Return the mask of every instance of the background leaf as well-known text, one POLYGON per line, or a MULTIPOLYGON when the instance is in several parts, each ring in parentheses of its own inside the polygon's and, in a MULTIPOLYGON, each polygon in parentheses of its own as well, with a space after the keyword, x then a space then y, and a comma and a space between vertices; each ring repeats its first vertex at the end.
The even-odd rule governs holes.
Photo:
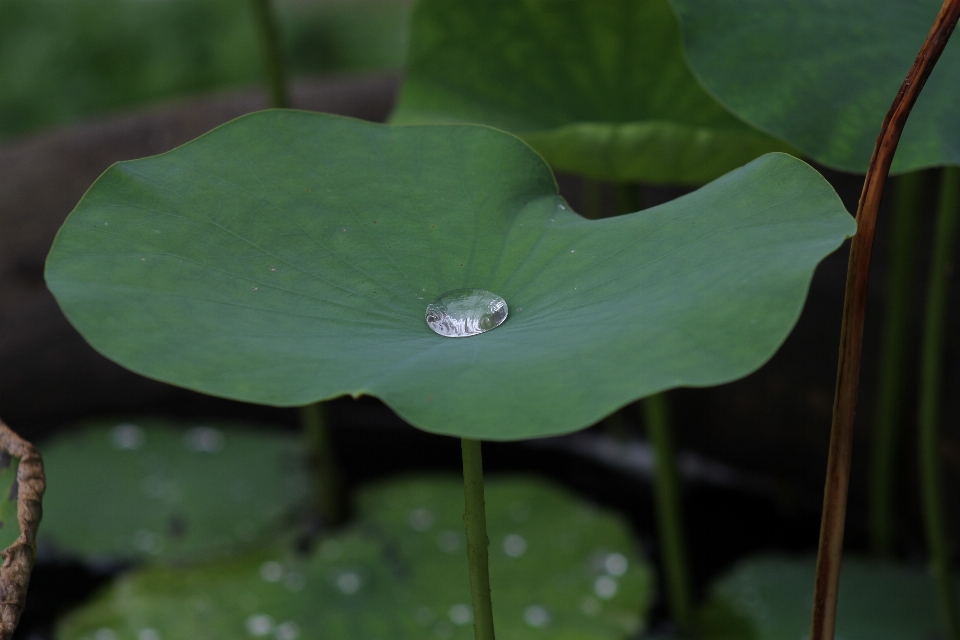
POLYGON ((77 556, 89 561, 144 559, 172 562, 209 558, 276 541, 276 536, 296 522, 296 510, 304 505, 308 484, 305 463, 297 437, 222 422, 184 423, 144 418, 135 422, 93 422, 59 436, 41 446, 48 480, 39 545, 44 551, 77 556))
MULTIPOLYGON (((815 567, 814 559, 793 559, 771 556, 762 556, 742 562, 715 583, 703 612, 701 627, 704 640, 795 640, 809 634, 815 567)), ((941 623, 933 583, 928 573, 919 567, 845 557, 841 575, 836 637, 848 640, 927 640, 938 636, 941 623)))
POLYGON ((676 20, 666 0, 607 0, 600 2, 561 0, 474 2, 467 0, 422 0, 413 13, 407 75, 392 120, 398 123, 481 122, 519 134, 541 153, 554 169, 611 181, 702 184, 765 153, 789 148, 742 123, 714 101, 697 83, 683 59, 676 20))
MULTIPOLYGON (((913 62, 942 4, 939 0, 904 2, 897 0, 750 0, 718 3, 707 0, 672 0, 682 25, 685 49, 691 65, 709 91, 742 119, 790 143, 822 164, 846 171, 865 173, 884 116, 913 62)), ((960 164, 960 43, 953 37, 928 80, 908 120, 891 171, 902 172, 930 166, 960 164)))
MULTIPOLYGON (((378 484, 360 492, 358 521, 344 532, 321 542, 310 558, 274 552, 235 558, 184 570, 151 567, 123 576, 92 603, 70 615, 57 630, 59 640, 82 639, 108 628, 118 640, 139 640, 146 628, 163 638, 205 638, 209 640, 269 635, 282 640, 298 637, 354 640, 433 637, 466 640, 473 637, 463 523, 463 491, 461 479, 414 478, 378 484)), ((593 640, 616 640, 638 631, 652 599, 653 571, 637 553, 626 526, 619 519, 542 482, 517 478, 489 479, 486 492, 491 544, 490 567, 497 631, 501 636, 593 640)))
POLYGON ((12 457, 5 452, 0 452, 0 551, 4 550, 16 541, 21 532, 17 516, 18 500, 18 491, 17 472, 20 459, 12 457))
POLYGON ((797 319, 814 266, 855 229, 832 188, 809 166, 785 154, 768 155, 692 194, 644 212, 591 222, 568 210, 544 162, 516 137, 481 126, 385 126, 318 114, 274 110, 241 118, 166 155, 115 165, 98 180, 64 224, 47 259, 47 282, 71 322, 99 351, 136 372, 207 393, 266 404, 300 405, 345 394, 377 395, 414 426, 439 433, 502 440, 559 434, 582 428, 632 400, 676 385, 716 385, 752 372, 774 353, 797 319), (427 304, 442 292, 465 287, 483 288, 505 297, 511 314, 502 326, 479 336, 451 340, 434 334, 423 319, 427 304))

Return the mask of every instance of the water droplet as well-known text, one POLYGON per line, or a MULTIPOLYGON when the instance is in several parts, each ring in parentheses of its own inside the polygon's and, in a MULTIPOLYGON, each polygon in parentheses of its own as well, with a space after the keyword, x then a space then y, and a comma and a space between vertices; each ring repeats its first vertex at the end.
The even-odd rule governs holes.
POLYGON ((417 609, 414 613, 414 617, 417 622, 423 626, 429 625, 434 619, 433 610, 426 606, 424 606, 417 609))
POLYGON ((537 628, 543 627, 550 622, 550 615, 544 607, 537 605, 531 605, 525 609, 523 616, 525 621, 529 626, 537 628))
POLYGON ((140 529, 134 536, 134 544, 140 550, 149 553, 153 555, 157 555, 163 551, 163 540, 158 534, 145 529, 140 529))
POLYGON ((510 516, 514 522, 522 522, 528 519, 531 513, 531 507, 527 501, 523 500, 515 500, 509 505, 510 516))
POLYGON ((286 589, 291 592, 300 592, 305 586, 306 579, 299 573, 295 572, 290 572, 283 578, 283 582, 286 589))
POLYGON ((158 630, 151 628, 145 628, 141 629, 138 635, 138 640, 161 640, 161 636, 158 630))
POLYGON ((269 582, 276 582, 282 579, 284 572, 284 568, 282 564, 276 561, 265 561, 260 567, 260 574, 263 579, 269 582))
POLYGON ((523 536, 516 534, 510 534, 504 539, 503 546, 504 553, 510 557, 517 558, 525 554, 527 547, 527 543, 523 536))
POLYGON ((136 425, 128 423, 123 423, 115 426, 111 431, 111 440, 114 447, 123 450, 135 450, 141 448, 145 442, 145 434, 143 429, 136 425))
POLYGON ((480 289, 457 289, 440 295, 428 305, 425 317, 427 323, 434 332, 445 337, 466 337, 483 333, 499 326, 507 319, 508 307, 503 298, 491 292, 480 289))
POLYGON ((599 615, 602 610, 602 604, 595 598, 591 596, 585 596, 582 600, 580 609, 583 614, 592 617, 599 615))
POLYGON ((257 286, 253 286, 252 289, 253 291, 257 291, 259 290, 257 286))
POLYGON ((607 555, 604 561, 604 567, 609 574, 613 576, 622 576, 627 570, 629 565, 629 561, 623 554, 617 553, 612 553, 607 555))
POLYGON ((469 605, 460 603, 451 606, 448 612, 448 616, 453 623, 457 625, 464 625, 470 623, 473 619, 473 613, 472 609, 469 605))
POLYGON ((594 591, 599 598, 610 600, 616 593, 618 589, 618 585, 617 580, 609 576, 602 576, 597 578, 594 584, 594 591))
POLYGON ((274 272, 276 271, 276 267, 272 267, 271 266, 270 271, 274 272))
POLYGON ((570 250, 570 253, 575 253, 575 250, 570 250))
POLYGON ((246 628, 251 635, 258 636, 264 636, 269 634, 273 631, 275 624, 274 620, 271 616, 264 614, 256 614, 249 617, 246 622, 246 628))
POLYGON ((277 627, 274 634, 277 640, 295 640, 300 634, 300 628, 298 624, 292 621, 286 621, 277 627))
POLYGON ((432 527, 434 523, 434 516, 428 509, 421 507, 422 508, 413 509, 409 514, 408 518, 411 528, 421 532, 426 531, 432 527))
POLYGON ((216 453, 222 450, 225 445, 225 435, 219 430, 211 427, 201 426, 188 430, 185 435, 185 444, 190 450, 195 452, 216 453))
POLYGON ((336 581, 338 589, 343 593, 347 595, 355 594, 359 589, 361 585, 360 576, 353 572, 346 572, 339 575, 336 581))
POLYGON ((565 206, 561 204, 560 206, 559 204, 559 208, 562 210, 566 210, 566 207, 565 206))
POLYGON ((458 552, 462 547, 461 535, 457 532, 452 530, 446 530, 439 533, 437 537, 437 544, 441 551, 452 554, 458 552))

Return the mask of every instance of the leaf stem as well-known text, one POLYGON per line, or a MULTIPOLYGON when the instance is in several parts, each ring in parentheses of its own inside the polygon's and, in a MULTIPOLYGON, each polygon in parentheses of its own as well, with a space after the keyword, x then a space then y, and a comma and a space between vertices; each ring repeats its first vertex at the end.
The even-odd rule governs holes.
POLYGON ((879 556, 889 556, 893 553, 895 532, 895 482, 901 439, 905 387, 903 374, 910 341, 909 325, 913 299, 913 277, 916 267, 916 248, 918 223, 925 176, 920 171, 897 177, 895 185, 890 254, 890 274, 887 292, 887 303, 879 366, 879 377, 872 452, 870 506, 870 531, 873 550, 879 556))
POLYGON ((252 0, 262 51, 265 76, 268 84, 271 98, 271 106, 275 108, 287 108, 290 104, 287 85, 287 79, 277 23, 271 0, 252 0))
POLYGON ((812 612, 810 640, 832 640, 834 635, 854 422, 862 344, 862 337, 870 259, 877 215, 889 169, 907 118, 921 90, 944 48, 960 16, 960 0, 945 0, 930 32, 883 122, 867 172, 857 212, 858 229, 852 240, 849 258, 833 416, 816 571, 812 612))
POLYGON ((326 407, 324 403, 318 402, 300 408, 300 419, 304 434, 310 465, 313 494, 315 501, 315 506, 323 524, 329 526, 335 526, 343 522, 344 512, 340 487, 340 480, 329 431, 326 407))
POLYGON ((680 490, 666 393, 660 393, 643 399, 643 406, 647 431, 655 452, 655 470, 654 485, 656 516, 668 605, 674 621, 681 630, 689 633, 693 631, 693 612, 684 530, 682 524, 680 490))
POLYGON ((461 438, 465 497, 465 506, 464 519, 466 527, 467 551, 476 640, 495 640, 489 579, 488 552, 489 541, 486 528, 481 441, 469 438, 461 438))
POLYGON ((926 534, 930 557, 930 568, 937 586, 946 637, 955 640, 960 640, 960 620, 950 567, 948 543, 943 516, 943 504, 940 487, 940 462, 938 449, 943 360, 943 346, 953 246, 955 242, 960 214, 960 167, 944 168, 934 239, 934 247, 927 294, 921 363, 919 419, 919 447, 921 483, 926 534))

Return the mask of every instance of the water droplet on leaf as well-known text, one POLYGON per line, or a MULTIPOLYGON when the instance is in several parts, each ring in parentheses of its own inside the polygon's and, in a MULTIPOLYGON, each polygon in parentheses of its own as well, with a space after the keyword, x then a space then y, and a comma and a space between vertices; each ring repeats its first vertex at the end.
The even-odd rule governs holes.
POLYGON ((506 320, 508 313, 508 306, 503 298, 491 292, 481 289, 457 289, 440 295, 428 305, 425 317, 427 323, 434 332, 445 337, 466 337, 483 333, 499 326, 506 320))

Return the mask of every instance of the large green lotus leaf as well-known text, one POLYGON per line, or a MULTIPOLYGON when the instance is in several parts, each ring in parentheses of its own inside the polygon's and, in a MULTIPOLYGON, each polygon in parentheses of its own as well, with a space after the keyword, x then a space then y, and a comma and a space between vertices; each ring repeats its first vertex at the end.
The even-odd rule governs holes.
POLYGON ((258 545, 273 544, 278 534, 290 529, 307 497, 306 465, 298 439, 291 436, 240 425, 215 422, 182 423, 153 419, 130 422, 94 422, 66 432, 41 446, 48 484, 44 500, 44 519, 39 535, 39 546, 60 555, 76 556, 91 561, 144 559, 154 561, 179 562, 215 557, 258 545))
MULTIPOLYGON (((473 639, 463 519, 463 480, 415 478, 381 484, 360 492, 358 521, 346 531, 322 541, 308 559, 277 552, 238 557, 184 570, 156 567, 139 570, 123 576, 95 600, 63 620, 56 635, 59 640, 95 639, 140 640, 144 638, 225 640, 262 636, 281 640, 334 638, 341 640, 440 638, 450 640, 473 639)), ((492 593, 496 626, 499 637, 577 640, 618 640, 639 631, 653 597, 653 573, 638 554, 625 524, 615 516, 581 502, 565 492, 536 480, 493 478, 486 487, 492 593)))
POLYGON ((295 111, 270 111, 240 118, 168 154, 113 166, 96 182, 64 224, 47 259, 47 281, 70 321, 98 350, 136 372, 208 393, 272 405, 300 405, 345 394, 378 396, 413 425, 432 432, 489 439, 517 439, 582 429, 631 400, 677 385, 714 385, 751 373, 772 355, 797 320, 814 266, 855 230, 833 189, 809 166, 784 153, 766 156, 687 196, 643 212, 591 222, 568 209, 544 161, 516 136, 476 125, 392 126, 295 111), (446 338, 431 332, 424 319, 427 304, 439 294, 464 287, 479 287, 504 296, 511 313, 503 326, 471 338, 446 338))
POLYGON ((17 475, 19 463, 19 458, 15 458, 4 452, 0 452, 0 551, 4 550, 17 540, 21 532, 17 516, 18 508, 18 484, 17 475))
POLYGON ((519 134, 543 155, 554 169, 610 181, 703 184, 767 152, 789 150, 786 146, 748 126, 730 114, 701 88, 683 60, 678 27, 667 0, 502 0, 482 2, 467 0, 421 0, 413 15, 407 74, 392 121, 400 123, 473 122, 487 124, 519 134))
MULTIPOLYGON (((714 583, 707 603, 703 608, 700 629, 704 640, 796 640, 809 635, 815 568, 814 558, 794 559, 772 556, 762 556, 744 561, 714 583)), ((846 640, 928 640, 940 636, 940 618, 933 581, 923 568, 844 557, 841 575, 836 628, 836 637, 846 640)))
MULTIPOLYGON (((942 4, 941 0, 751 0, 728 2, 708 0, 672 0, 681 21, 686 52, 691 65, 708 89, 734 113, 759 128, 790 143, 819 162, 837 169, 865 173, 880 127, 942 4)), ((892 168, 895 173, 939 165, 960 164, 960 43, 955 36, 946 48, 924 88, 905 127, 892 168)))

